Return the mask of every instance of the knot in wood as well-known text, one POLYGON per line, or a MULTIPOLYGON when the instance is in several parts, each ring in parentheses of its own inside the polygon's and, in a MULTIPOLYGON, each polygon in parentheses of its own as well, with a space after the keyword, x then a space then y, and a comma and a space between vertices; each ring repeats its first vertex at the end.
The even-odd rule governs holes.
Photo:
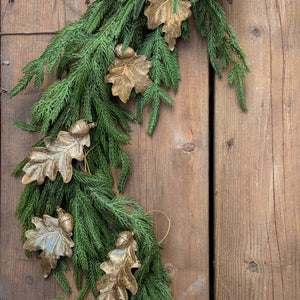
POLYGON ((227 145, 229 148, 233 147, 234 143, 234 138, 231 138, 231 139, 227 141, 227 145))
POLYGON ((194 151, 196 147, 194 143, 186 143, 182 146, 182 150, 187 151, 185 152, 190 152, 194 151))
POLYGON ((172 275, 174 272, 174 268, 172 264, 167 264, 164 266, 166 271, 169 275, 172 275))
POLYGON ((255 261, 250 261, 248 264, 248 270, 251 272, 258 272, 258 267, 257 263, 253 262, 255 261))
POLYGON ((260 30, 258 28, 254 28, 252 31, 253 35, 257 37, 259 37, 261 34, 260 30))

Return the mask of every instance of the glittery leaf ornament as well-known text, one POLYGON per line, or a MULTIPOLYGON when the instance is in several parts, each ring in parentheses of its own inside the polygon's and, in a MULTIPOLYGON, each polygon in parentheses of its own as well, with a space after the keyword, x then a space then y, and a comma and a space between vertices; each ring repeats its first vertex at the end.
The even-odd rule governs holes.
POLYGON ((83 146, 90 147, 90 139, 89 130, 97 125, 94 123, 86 124, 85 120, 80 120, 71 126, 69 132, 60 131, 55 141, 51 145, 47 136, 44 140, 46 147, 33 147, 29 152, 28 156, 31 160, 24 166, 23 171, 26 173, 21 181, 24 185, 36 180, 38 185, 43 184, 45 177, 49 177, 53 181, 55 180, 58 170, 61 174, 64 182, 67 183, 71 180, 73 174, 72 163, 73 158, 81 162, 84 158, 83 146))
POLYGON ((135 235, 131 232, 126 231, 119 233, 116 243, 116 249, 108 253, 110 260, 101 264, 100 268, 106 272, 106 274, 99 278, 97 282, 97 289, 101 292, 97 299, 98 300, 128 300, 128 295, 126 289, 127 289, 134 295, 137 293, 138 287, 135 277, 132 275, 131 270, 133 268, 139 268, 140 264, 135 254, 137 250, 137 244, 133 236, 135 235))
POLYGON ((33 251, 43 250, 39 256, 42 260, 41 264, 44 278, 47 278, 51 271, 51 269, 55 268, 57 264, 57 260, 62 256, 72 257, 73 253, 71 248, 74 247, 74 243, 71 238, 74 222, 72 216, 59 207, 57 207, 58 219, 52 217, 47 215, 43 215, 43 219, 36 217, 32 217, 32 222, 36 227, 36 229, 26 231, 25 235, 27 239, 24 244, 23 248, 26 250, 33 251))
POLYGON ((181 23, 189 17, 191 16, 191 9, 190 11, 191 3, 186 0, 179 0, 177 12, 173 12, 173 0, 149 0, 150 4, 145 10, 144 14, 148 19, 148 28, 153 29, 157 28, 160 24, 164 24, 161 30, 165 33, 164 37, 169 46, 170 50, 174 50, 177 38, 181 36, 181 23))
POLYGON ((122 48, 122 44, 120 44, 115 47, 115 62, 113 67, 109 69, 109 73, 107 76, 106 82, 113 83, 112 92, 113 96, 119 96, 122 102, 126 103, 129 99, 132 88, 135 88, 136 93, 144 93, 147 88, 152 84, 152 82, 148 74, 149 70, 152 66, 152 62, 146 60, 146 56, 142 55, 137 55, 133 49, 129 47, 123 51, 122 48))

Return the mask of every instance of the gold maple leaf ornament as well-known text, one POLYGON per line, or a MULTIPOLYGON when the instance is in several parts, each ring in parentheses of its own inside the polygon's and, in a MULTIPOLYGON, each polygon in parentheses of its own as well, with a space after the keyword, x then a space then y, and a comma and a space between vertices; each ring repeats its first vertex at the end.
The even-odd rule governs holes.
POLYGON ((97 289, 101 292, 97 299, 98 300, 128 300, 128 295, 126 289, 130 290, 130 292, 134 295, 137 293, 138 287, 135 277, 132 275, 131 270, 133 268, 138 268, 141 266, 135 254, 137 250, 137 244, 134 238, 134 232, 125 231, 120 233, 116 241, 116 249, 108 253, 110 260, 101 264, 100 268, 107 273, 99 278, 97 282, 97 289))
POLYGON ((141 93, 143 94, 146 90, 152 83, 151 79, 149 77, 148 73, 151 67, 153 66, 151 61, 146 60, 146 55, 137 55, 133 49, 129 47, 124 51, 122 49, 123 44, 120 44, 115 47, 115 61, 114 66, 109 69, 109 73, 107 76, 106 81, 113 84, 112 89, 112 94, 115 96, 119 96, 120 100, 125 103, 127 102, 130 96, 132 88, 135 88, 136 93, 141 93))
POLYGON ((145 10, 144 14, 148 19, 148 28, 153 29, 157 28, 160 24, 164 24, 161 31, 165 33, 164 38, 168 44, 171 51, 173 51, 176 43, 176 39, 181 36, 181 23, 189 17, 191 16, 191 9, 190 11, 191 3, 186 0, 179 0, 177 12, 173 13, 173 0, 149 0, 150 4, 145 10))
POLYGON ((51 145, 47 136, 44 140, 46 147, 33 147, 29 152, 28 156, 31 160, 24 166, 23 171, 26 173, 21 181, 24 185, 36 180, 38 185, 43 184, 45 177, 49 177, 53 182, 57 176, 57 172, 61 173, 64 183, 68 183, 71 179, 73 174, 72 159, 80 161, 84 160, 84 152, 83 150, 84 146, 90 147, 90 139, 89 130, 97 125, 93 122, 88 124, 83 120, 79 120, 70 127, 69 132, 60 131, 55 141, 51 145))
POLYGON ((43 219, 36 217, 32 217, 32 222, 36 227, 35 229, 26 231, 25 235, 27 239, 24 244, 23 248, 26 250, 33 251, 43 250, 39 256, 42 260, 41 264, 44 278, 47 278, 51 271, 51 269, 55 268, 57 264, 57 260, 62 256, 72 257, 73 253, 71 248, 74 247, 74 243, 71 238, 74 224, 74 221, 72 216, 59 207, 57 207, 58 219, 44 214, 43 219))

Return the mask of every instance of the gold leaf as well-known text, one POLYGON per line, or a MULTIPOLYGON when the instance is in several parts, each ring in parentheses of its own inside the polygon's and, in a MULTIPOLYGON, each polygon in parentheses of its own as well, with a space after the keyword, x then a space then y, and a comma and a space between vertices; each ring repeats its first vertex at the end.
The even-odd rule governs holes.
POLYGON ((48 137, 44 139, 45 147, 33 147, 29 152, 28 156, 31 160, 24 166, 23 171, 26 173, 22 180, 22 184, 27 184, 33 181, 37 180, 37 184, 39 185, 43 184, 45 177, 49 177, 53 181, 55 180, 58 170, 61 174, 64 182, 67 183, 71 180, 73 172, 72 165, 72 158, 82 161, 84 158, 83 146, 90 147, 90 139, 89 130, 97 125, 95 123, 87 124, 84 120, 80 120, 71 126, 69 132, 60 131, 55 141, 50 145, 48 137))
POLYGON ((98 300, 121 300, 119 299, 128 300, 128 295, 126 289, 130 290, 130 291, 134 296, 137 292, 138 288, 136 280, 131 271, 132 268, 139 268, 140 264, 135 254, 137 250, 137 244, 133 237, 135 233, 131 232, 125 231, 120 233, 117 239, 116 244, 116 249, 108 253, 110 260, 101 264, 100 268, 107 273, 99 278, 97 282, 97 289, 101 292, 97 299, 98 300))
POLYGON ((106 80, 108 82, 113 83, 112 92, 113 96, 119 96, 122 102, 126 103, 129 99, 132 88, 135 88, 136 93, 144 93, 148 86, 152 85, 152 82, 148 75, 149 69, 153 66, 151 62, 146 60, 146 56, 142 55, 137 55, 133 49, 129 47, 124 51, 122 49, 122 44, 120 44, 115 47, 115 62, 113 67, 109 69, 109 73, 106 80))
POLYGON ((25 250, 34 251, 43 250, 39 256, 42 260, 41 264, 44 278, 47 278, 51 271, 51 269, 55 268, 57 264, 57 260, 62 256, 72 257, 73 253, 71 248, 74 247, 74 243, 71 238, 73 227, 73 217, 69 214, 59 207, 57 207, 58 219, 52 217, 44 214, 43 219, 33 216, 32 221, 35 225, 37 229, 26 231, 25 235, 27 239, 23 247, 25 250))
POLYGON ((173 13, 173 5, 172 0, 149 0, 150 4, 146 9, 144 13, 148 20, 148 28, 153 29, 157 28, 160 24, 164 24, 162 30, 165 34, 164 38, 168 44, 171 51, 173 51, 176 43, 176 39, 181 36, 181 23, 189 17, 191 16, 191 9, 190 11, 191 3, 186 0, 179 0, 177 13, 173 13))

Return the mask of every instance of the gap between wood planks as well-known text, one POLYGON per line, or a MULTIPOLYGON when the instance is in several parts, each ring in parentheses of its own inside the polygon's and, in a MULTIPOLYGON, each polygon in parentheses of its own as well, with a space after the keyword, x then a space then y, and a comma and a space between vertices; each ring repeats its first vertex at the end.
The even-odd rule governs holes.
POLYGON ((209 227, 208 231, 209 237, 209 299, 215 299, 215 229, 214 231, 215 225, 215 180, 215 169, 214 160, 215 144, 214 140, 215 136, 215 126, 214 128, 215 120, 215 73, 213 67, 209 63, 209 102, 208 106, 209 112, 208 122, 209 134, 209 193, 209 227))
MULTIPOLYGON (((2 93, 7 93, 7 90, 3 88, 2 87, 2 64, 1 62, 0 69, 0 106, 0 170, 1 170, 2 154, 1 150, 2 148, 1 141, 2 141, 1 137, 2 129, 1 131, 2 125, 2 121, 1 117, 2 113, 1 109, 2 105, 2 93)), ((2 56, 1 49, 2 49, 1 38, 0 39, 0 60, 2 60, 2 56)), ((2 22, 0 18, 0 33, 2 28, 2 22)), ((2 16, 1 6, 1 2, 0 5, 0 16, 2 16)), ((0 173, 0 182, 2 182, 1 179, 1 171, 0 173)), ((0 198, 0 208, 1 206, 1 196, 0 198)), ((1 220, 1 213, 0 215, 0 222, 1 220)), ((1 226, 0 229, 1 231, 1 226)))

